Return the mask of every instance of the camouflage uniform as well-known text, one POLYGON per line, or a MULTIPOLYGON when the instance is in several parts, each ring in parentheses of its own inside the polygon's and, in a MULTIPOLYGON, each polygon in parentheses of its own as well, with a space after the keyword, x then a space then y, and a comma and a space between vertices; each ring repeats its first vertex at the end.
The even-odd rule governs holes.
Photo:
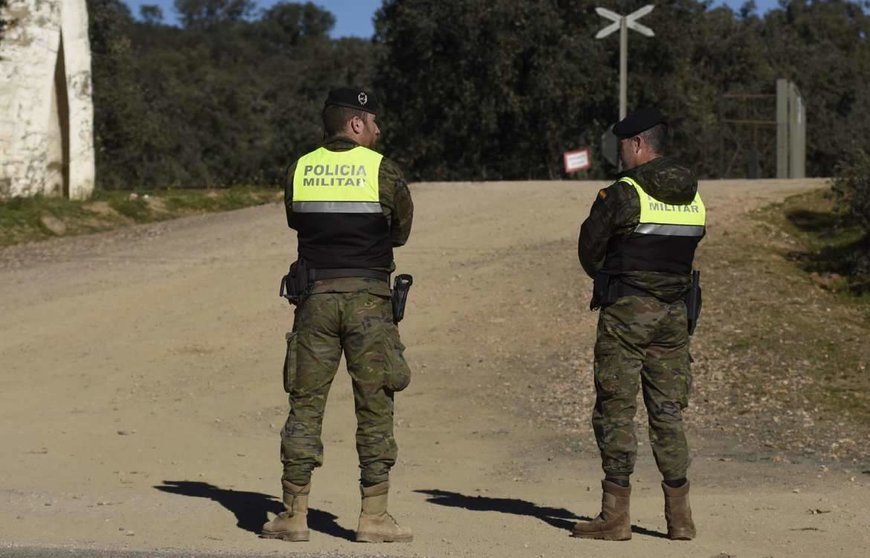
MULTIPOLYGON (((321 429, 326 399, 343 351, 352 381, 357 422, 356 441, 363 485, 369 486, 386 481, 398 454, 393 432, 394 392, 403 389, 410 380, 410 370, 405 360, 397 326, 393 324, 389 286, 386 282, 362 277, 349 277, 316 281, 310 295, 296 309, 291 344, 295 344, 295 364, 288 373, 290 411, 282 432, 281 456, 284 467, 283 480, 300 486, 309 483, 312 471, 323 463, 321 429)), ((397 166, 384 157, 379 170, 379 196, 384 215, 390 224, 392 246, 401 246, 406 242, 411 230, 413 207, 409 190, 397 166)), ((289 169, 285 197, 288 225, 295 230, 297 223, 291 206, 295 165, 289 169)), ((332 151, 344 151, 357 146, 353 141, 338 137, 325 142, 324 147, 332 151)))
MULTIPOLYGON (((624 271, 618 279, 634 291, 600 310, 595 349, 594 371, 596 398, 592 421, 605 475, 610 478, 627 479, 633 472, 636 459, 637 443, 634 421, 638 389, 641 385, 649 420, 651 444, 658 467, 666 481, 685 478, 689 463, 688 447, 683 428, 681 411, 686 407, 691 384, 689 345, 685 297, 691 286, 691 276, 651 271, 624 271)), ((617 182, 600 192, 580 232, 578 253, 583 269, 593 277, 606 266, 608 250, 632 233, 639 221, 640 210, 637 192, 627 183, 617 182)), ((639 183, 650 196, 669 204, 687 204, 697 192, 697 180, 691 171, 667 158, 659 158, 624 173, 639 183)))

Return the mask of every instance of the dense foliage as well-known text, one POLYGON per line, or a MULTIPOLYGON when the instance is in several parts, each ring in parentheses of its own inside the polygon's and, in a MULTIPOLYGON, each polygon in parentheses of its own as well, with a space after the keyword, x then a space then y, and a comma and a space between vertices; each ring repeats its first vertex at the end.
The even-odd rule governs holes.
POLYGON ((98 182, 104 188, 225 186, 239 184, 274 184, 299 151, 313 147, 320 140, 319 114, 326 89, 337 84, 370 81, 371 43, 355 39, 332 40, 327 36, 335 21, 332 15, 311 4, 277 4, 250 20, 251 2, 236 0, 176 0, 184 27, 163 26, 159 9, 150 6, 143 10, 143 21, 137 23, 120 0, 88 0, 91 21, 90 34, 94 60, 94 92, 98 182))
MULTIPOLYGON (((3 38, 4 31, 7 23, 3 17, 0 17, 0 42, 2 42, 3 38)), ((0 14, 7 6, 7 0, 0 0, 0 14)))
MULTIPOLYGON (((548 177, 560 174, 560 155, 566 148, 595 144, 606 125, 617 118, 619 44, 618 32, 600 41, 592 37, 608 23, 594 12, 599 0, 461 0, 437 3, 426 0, 386 0, 378 16, 376 41, 383 46, 377 84, 388 93, 388 106, 398 125, 391 125, 390 150, 409 166, 414 177, 431 179, 548 177)), ((653 40, 630 31, 628 106, 653 104, 663 108, 675 123, 674 152, 697 166, 703 176, 743 175, 745 159, 754 147, 761 158, 763 176, 775 174, 775 125, 725 125, 722 120, 775 120, 774 98, 730 99, 722 95, 738 93, 773 94, 777 77, 795 81, 807 101, 807 173, 828 176, 850 137, 870 133, 870 50, 866 4, 836 0, 783 0, 782 7, 760 18, 750 2, 738 13, 693 0, 657 1, 654 12, 640 20, 657 33, 653 40)), ((635 0, 612 0, 607 6, 618 13, 629 14, 644 4, 635 0)))
POLYGON ((385 46, 377 77, 378 88, 386 93, 389 151, 408 164, 412 176, 439 180, 559 177, 560 155, 566 148, 593 142, 616 116, 612 84, 619 78, 607 47, 593 38, 597 18, 585 9, 569 9, 568 2, 513 0, 509 1, 466 0, 453 2, 401 1, 386 1, 377 18, 377 42, 385 46))
POLYGON ((850 151, 837 167, 832 184, 843 217, 847 224, 857 224, 864 235, 850 247, 845 263, 850 267, 844 271, 850 275, 863 281, 858 285, 860 291, 870 291, 870 155, 865 148, 857 147, 850 151))
MULTIPOLYGON (((329 38, 334 16, 312 4, 282 3, 258 12, 250 0, 175 0, 182 27, 164 25, 159 7, 144 6, 137 21, 119 0, 89 0, 93 50, 99 184, 105 188, 223 185, 278 182, 283 166, 320 140, 319 111, 327 88, 350 83, 373 85, 385 98, 383 151, 402 162, 412 179, 513 179, 561 177, 561 152, 580 146, 592 147, 595 176, 607 174, 597 155, 601 133, 618 117, 618 33, 597 41, 593 35, 608 23, 594 12, 598 0, 452 0, 386 0, 377 15, 374 41, 329 38)), ((774 176, 775 125, 773 97, 733 97, 737 94, 774 94, 777 77, 793 80, 803 93, 807 109, 807 173, 829 176, 852 138, 870 136, 870 21, 867 0, 781 0, 781 6, 760 17, 751 1, 737 12, 698 0, 662 0, 641 22, 655 30, 655 39, 629 33, 629 108, 653 103, 666 110, 675 125, 673 150, 707 177, 744 176, 750 158, 757 158, 762 176, 774 176)), ((628 14, 646 3, 635 0, 610 0, 609 9, 628 14)))

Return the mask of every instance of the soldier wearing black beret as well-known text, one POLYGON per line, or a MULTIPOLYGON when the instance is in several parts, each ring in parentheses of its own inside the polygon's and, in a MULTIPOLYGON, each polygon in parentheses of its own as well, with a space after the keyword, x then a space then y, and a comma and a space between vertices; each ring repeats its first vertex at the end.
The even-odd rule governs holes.
POLYGON ((666 130, 666 120, 663 114, 657 108, 642 108, 628 115, 628 116, 613 126, 613 133, 620 139, 628 139, 638 135, 658 125, 664 125, 666 130))
POLYGON ((330 90, 324 105, 324 109, 331 107, 343 107, 358 110, 376 115, 378 110, 376 99, 371 93, 359 88, 342 87, 330 90))
POLYGON ((692 271, 695 249, 705 232, 705 210, 697 189, 697 180, 691 169, 665 156, 669 131, 665 116, 656 108, 641 108, 614 125, 613 132, 619 139, 619 153, 625 170, 615 183, 599 192, 579 233, 578 254, 582 267, 594 281, 591 308, 600 310, 595 350, 594 371, 596 398, 592 421, 604 473, 601 513, 591 521, 577 523, 572 531, 575 537, 617 540, 631 539, 629 506, 637 443, 634 421, 638 388, 642 388, 650 429, 650 444, 661 475, 669 539, 688 540, 696 536, 688 498, 689 453, 681 413, 687 404, 691 382, 689 347, 689 319, 686 301, 693 288, 692 271))
POLYGON ((394 395, 409 385, 411 372, 405 360, 391 305, 390 273, 395 269, 393 250, 405 244, 411 231, 413 206, 408 186, 396 164, 372 149, 381 133, 376 119, 379 104, 370 90, 357 87, 343 87, 329 91, 322 112, 325 139, 321 147, 300 157, 289 169, 285 189, 287 225, 297 233, 298 253, 294 268, 306 285, 296 303, 293 330, 288 335, 283 384, 291 407, 281 435, 282 485, 285 511, 263 526, 262 536, 290 541, 308 541, 307 509, 313 470, 324 462, 321 428, 328 393, 343 353, 352 382, 357 419, 356 442, 360 467, 361 512, 355 539, 360 542, 411 542, 411 529, 400 527, 387 511, 390 471, 398 457, 393 425, 394 395))

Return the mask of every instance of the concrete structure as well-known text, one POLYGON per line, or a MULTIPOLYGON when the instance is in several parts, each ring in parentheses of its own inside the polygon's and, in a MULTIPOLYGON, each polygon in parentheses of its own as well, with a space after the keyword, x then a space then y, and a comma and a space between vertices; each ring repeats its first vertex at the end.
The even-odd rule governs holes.
POLYGON ((806 140, 806 116, 803 101, 800 93, 795 84, 785 79, 778 79, 776 83, 777 107, 777 115, 776 119, 777 129, 777 178, 805 178, 806 140))
POLYGON ((1 17, 8 22, 0 47, 0 198, 39 194, 84 199, 90 196, 94 187, 95 171, 93 137, 93 117, 90 50, 88 36, 86 0, 10 0, 1 17))

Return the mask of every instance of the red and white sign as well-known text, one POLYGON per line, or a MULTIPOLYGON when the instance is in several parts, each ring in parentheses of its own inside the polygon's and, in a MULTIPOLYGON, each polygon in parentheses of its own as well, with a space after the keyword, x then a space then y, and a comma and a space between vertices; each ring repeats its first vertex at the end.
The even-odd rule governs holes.
POLYGON ((591 166, 590 153, 588 148, 582 148, 576 150, 566 151, 563 155, 565 173, 569 174, 590 168, 591 166))

